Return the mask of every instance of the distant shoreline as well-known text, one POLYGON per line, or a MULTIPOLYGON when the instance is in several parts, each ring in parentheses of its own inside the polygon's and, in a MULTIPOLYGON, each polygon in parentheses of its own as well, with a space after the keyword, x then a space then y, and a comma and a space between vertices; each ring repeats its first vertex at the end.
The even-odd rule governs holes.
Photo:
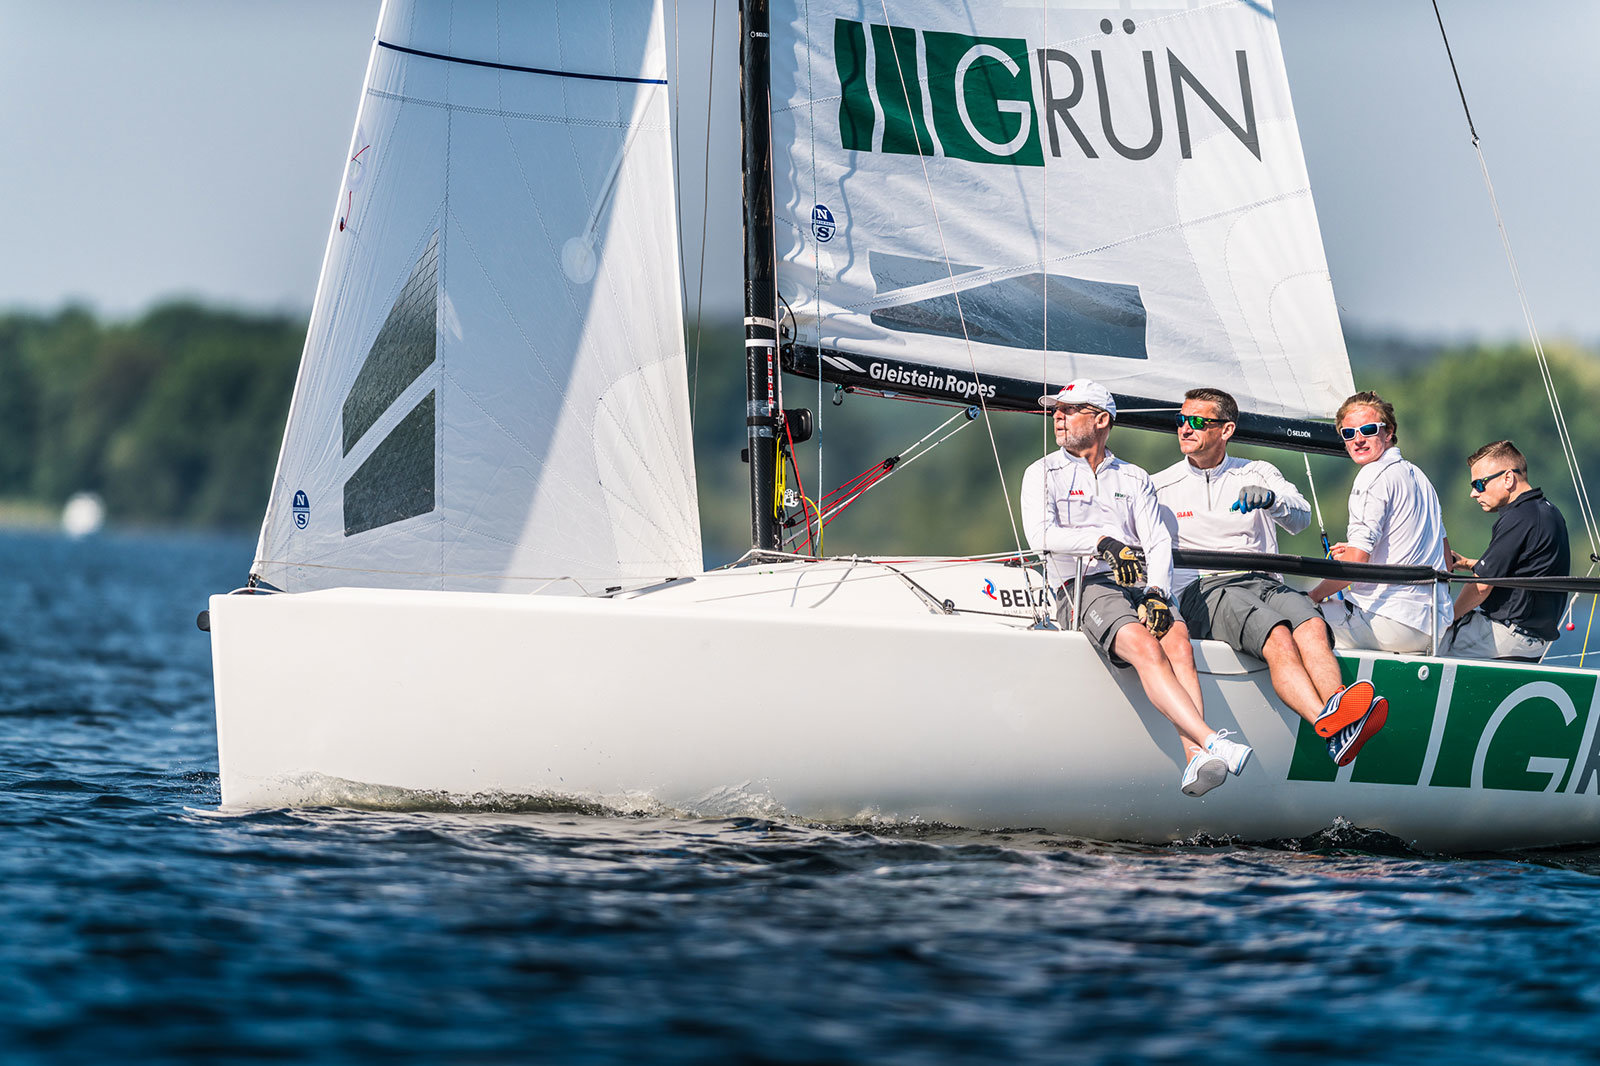
POLYGON ((60 529, 60 507, 32 500, 0 498, 0 529, 39 531, 60 529))

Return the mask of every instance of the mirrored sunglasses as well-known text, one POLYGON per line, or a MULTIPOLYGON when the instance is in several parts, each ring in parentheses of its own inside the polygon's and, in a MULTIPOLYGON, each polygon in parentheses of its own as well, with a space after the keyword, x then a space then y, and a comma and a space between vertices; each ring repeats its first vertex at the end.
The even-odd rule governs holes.
POLYGON ((1516 472, 1522 472, 1516 468, 1506 468, 1493 474, 1480 478, 1471 479, 1470 483, 1474 491, 1481 493, 1485 491, 1489 483, 1495 479, 1507 473, 1516 472))
POLYGON ((1363 437, 1375 436, 1386 423, 1382 422, 1370 422, 1357 427, 1341 427, 1339 431, 1342 438, 1347 441, 1353 440, 1358 434, 1363 437))
POLYGON ((1212 425, 1221 425, 1227 423, 1226 419, 1205 417, 1196 415, 1187 415, 1179 413, 1176 419, 1176 425, 1180 428, 1186 424, 1190 429, 1198 431, 1212 425))

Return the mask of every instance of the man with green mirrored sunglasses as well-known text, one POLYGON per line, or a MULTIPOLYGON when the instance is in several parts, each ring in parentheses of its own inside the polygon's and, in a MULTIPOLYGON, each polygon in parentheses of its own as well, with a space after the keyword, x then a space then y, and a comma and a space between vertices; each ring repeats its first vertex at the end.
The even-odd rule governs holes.
MULTIPOLYGON (((1328 626, 1309 597, 1284 583, 1279 575, 1261 571, 1216 573, 1177 569, 1174 578, 1180 611, 1195 639, 1214 639, 1266 662, 1274 689, 1282 701, 1327 740, 1330 759, 1341 766, 1351 761, 1386 721, 1387 705, 1366 681, 1344 686, 1328 626)), ((1300 491, 1271 463, 1231 456, 1226 452, 1239 416, 1235 397, 1220 389, 1198 388, 1187 391, 1178 418, 1178 443, 1184 459, 1152 476, 1162 515, 1178 547, 1200 550, 1276 554, 1278 527, 1295 534, 1308 526, 1312 509, 1300 491)))

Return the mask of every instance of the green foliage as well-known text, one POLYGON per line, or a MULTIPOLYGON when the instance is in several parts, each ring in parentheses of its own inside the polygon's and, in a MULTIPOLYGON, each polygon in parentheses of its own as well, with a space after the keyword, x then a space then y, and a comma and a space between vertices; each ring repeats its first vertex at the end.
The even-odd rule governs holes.
POLYGON ((252 315, 179 303, 159 307, 134 323, 103 325, 83 309, 68 309, 53 316, 13 314, 0 319, 0 495, 58 506, 74 492, 89 490, 103 494, 113 518, 122 521, 248 527, 259 520, 273 470, 305 330, 303 321, 283 315, 252 315))
MULTIPOLYGON (((77 490, 99 491, 117 520, 249 528, 259 521, 270 485, 305 332, 304 321, 284 315, 255 315, 175 302, 130 323, 102 324, 84 309, 0 316, 0 498, 56 508, 77 490)), ((1492 522, 1467 496, 1465 456, 1489 440, 1511 437, 1531 459, 1531 477, 1567 514, 1577 562, 1589 552, 1535 357, 1525 347, 1429 349, 1427 345, 1352 335, 1350 346, 1360 387, 1376 389, 1397 406, 1403 452, 1430 475, 1439 489, 1453 546, 1471 556, 1482 553, 1492 522)), ((828 524, 825 554, 960 554, 1006 551, 1018 545, 1012 522, 1022 471, 1054 444, 1041 414, 994 413, 988 421, 956 418, 953 435, 923 459, 908 463, 828 524)), ((748 469, 738 458, 745 441, 742 329, 715 322, 689 338, 698 480, 707 562, 715 565, 739 556, 749 544, 748 469)), ((797 447, 800 483, 813 500, 923 437, 962 409, 849 394, 835 407, 833 387, 786 377, 784 405, 813 409, 820 440, 797 447)), ((1600 405, 1600 359, 1575 347, 1550 350, 1551 371, 1584 471, 1600 472, 1600 421, 1587 416, 1600 405)), ((1345 533, 1345 499, 1357 468, 1341 457, 1316 457, 1310 461, 1329 534, 1336 541, 1345 533)), ((1173 435, 1118 428, 1110 440, 1114 452, 1148 469, 1157 470, 1179 459, 1173 435)), ((1236 453, 1274 461, 1295 483, 1305 485, 1305 462, 1292 453, 1240 447, 1236 453)), ((1316 528, 1281 543, 1285 551, 1320 555, 1316 528)))
MULTIPOLYGON (((1436 348, 1428 358, 1426 345, 1361 337, 1351 343, 1358 387, 1375 389, 1396 405, 1403 453, 1426 471, 1439 491, 1453 547, 1473 557, 1485 548, 1494 516, 1484 514, 1467 494, 1465 456, 1489 441, 1510 436, 1530 458, 1532 479, 1562 508, 1572 533, 1574 569, 1585 570, 1589 549, 1535 357, 1528 348, 1436 348)), ((824 554, 969 554, 1011 550, 1019 541, 1007 513, 1017 514, 1017 494, 1025 467, 1054 445, 1042 415, 995 412, 990 416, 994 443, 981 416, 925 458, 902 468, 827 525, 824 554)), ((737 458, 743 443, 743 376, 733 369, 743 359, 737 332, 718 332, 702 356, 696 441, 707 562, 714 565, 738 556, 749 544, 747 468, 737 458)), ((920 438, 960 409, 851 395, 835 407, 831 385, 819 396, 815 381, 785 377, 784 405, 820 410, 821 474, 816 441, 798 447, 799 474, 810 499, 828 491, 920 438)), ((1600 421, 1586 416, 1600 405, 1600 359, 1570 346, 1549 349, 1551 370, 1584 471, 1600 472, 1600 421)), ((1312 456, 1309 461, 1328 534, 1335 543, 1345 537, 1347 495, 1357 468, 1343 457, 1312 456)), ((1154 472, 1180 459, 1174 434, 1115 429, 1109 444, 1118 455, 1154 472)), ((1234 454, 1271 461, 1302 489, 1307 485, 1305 457, 1281 450, 1238 446, 1234 454)), ((1281 551, 1320 556, 1320 530, 1314 523, 1305 533, 1280 539, 1281 551)))

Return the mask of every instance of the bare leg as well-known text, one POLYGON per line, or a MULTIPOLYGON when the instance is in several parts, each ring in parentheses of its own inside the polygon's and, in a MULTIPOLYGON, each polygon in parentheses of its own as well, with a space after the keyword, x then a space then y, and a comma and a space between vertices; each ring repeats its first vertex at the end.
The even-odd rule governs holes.
POLYGON ((1314 722, 1324 703, 1317 690, 1303 663, 1299 646, 1286 624, 1273 627, 1263 648, 1263 657, 1267 663, 1274 690, 1287 706, 1308 722, 1314 722))
POLYGON ((1294 640, 1299 649, 1300 659, 1318 694, 1320 701, 1324 702, 1343 686, 1339 665, 1330 646, 1328 625, 1317 618, 1303 623, 1293 631, 1294 640))
POLYGON ((1212 733, 1173 671, 1172 666, 1160 644, 1144 625, 1133 623, 1121 626, 1113 640, 1112 651, 1135 668, 1146 695, 1157 709, 1174 724, 1185 743, 1186 753, 1198 747, 1212 733))
MULTIPOLYGON (((1193 644, 1188 628, 1182 621, 1176 621, 1165 636, 1160 639, 1160 646, 1165 653, 1175 676, 1203 720, 1203 698, 1195 664, 1193 644)), ((1185 753, 1190 759, 1200 750, 1199 746, 1185 740, 1185 753)))

